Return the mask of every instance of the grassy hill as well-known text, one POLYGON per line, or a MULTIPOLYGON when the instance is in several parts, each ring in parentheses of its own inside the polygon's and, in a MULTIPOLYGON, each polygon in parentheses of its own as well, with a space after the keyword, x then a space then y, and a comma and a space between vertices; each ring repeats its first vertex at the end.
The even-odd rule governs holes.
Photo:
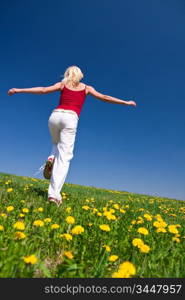
POLYGON ((165 278, 172 277, 181 278, 185 276, 185 256, 184 252, 185 240, 184 220, 185 216, 185 201, 144 195, 77 185, 66 183, 62 191, 63 203, 59 208, 53 203, 48 203, 47 196, 48 181, 32 178, 0 173, 0 277, 60 277, 100 278, 107 277, 132 277, 143 278, 158 277, 165 278))

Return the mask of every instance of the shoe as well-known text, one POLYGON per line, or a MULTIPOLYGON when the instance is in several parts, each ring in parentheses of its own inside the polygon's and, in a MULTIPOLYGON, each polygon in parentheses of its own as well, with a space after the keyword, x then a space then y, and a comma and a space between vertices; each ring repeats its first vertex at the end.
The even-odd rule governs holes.
POLYGON ((52 170, 54 162, 54 158, 50 158, 46 161, 45 166, 43 171, 43 175, 45 179, 49 179, 51 178, 52 170))
POLYGON ((63 200, 59 200, 55 198, 51 197, 49 197, 48 200, 49 202, 53 202, 54 203, 59 207, 61 205, 62 201, 63 200))

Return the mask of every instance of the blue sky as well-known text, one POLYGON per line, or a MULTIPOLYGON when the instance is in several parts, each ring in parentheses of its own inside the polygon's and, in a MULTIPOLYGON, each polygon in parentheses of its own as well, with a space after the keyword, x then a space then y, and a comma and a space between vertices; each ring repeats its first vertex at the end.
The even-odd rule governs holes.
POLYGON ((185 75, 185 4, 183 0, 172 1, 124 0, 63 1, 59 0, 47 1, 19 1, 2 2, 0 11, 1 29, 1 54, 0 58, 1 106, 0 132, 1 144, 1 164, 0 171, 25 176, 32 176, 50 153, 51 143, 48 127, 48 119, 52 110, 57 106, 59 99, 59 92, 43 95, 19 94, 9 97, 6 90, 13 87, 21 88, 39 86, 47 86, 59 81, 66 68, 74 64, 79 66, 85 74, 83 82, 95 87, 99 92, 125 100, 136 100, 137 108, 122 105, 105 103, 90 96, 87 97, 79 121, 73 158, 66 181, 71 183, 126 191, 185 200, 184 178, 185 174, 185 121, 184 117, 185 101, 184 79, 185 75))

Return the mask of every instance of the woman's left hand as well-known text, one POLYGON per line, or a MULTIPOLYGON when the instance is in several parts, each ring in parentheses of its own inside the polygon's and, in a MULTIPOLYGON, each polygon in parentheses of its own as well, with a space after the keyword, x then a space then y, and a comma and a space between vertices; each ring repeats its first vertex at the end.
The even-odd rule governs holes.
POLYGON ((10 95, 10 96, 16 93, 16 88, 11 88, 10 90, 9 88, 8 95, 10 95))

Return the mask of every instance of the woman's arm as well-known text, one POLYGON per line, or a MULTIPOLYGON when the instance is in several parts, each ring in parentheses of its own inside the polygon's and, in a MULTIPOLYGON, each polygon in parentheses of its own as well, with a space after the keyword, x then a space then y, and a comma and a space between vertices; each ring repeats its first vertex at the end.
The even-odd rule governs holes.
POLYGON ((128 105, 136 106, 136 103, 133 101, 128 101, 122 100, 117 98, 102 94, 98 92, 91 86, 87 86, 87 92, 89 93, 96 98, 106 102, 113 103, 128 105))
POLYGON ((8 94, 8 95, 12 95, 16 93, 25 93, 42 94, 46 94, 51 92, 60 91, 61 89, 61 87, 62 83, 60 82, 57 83, 51 86, 45 87, 41 87, 25 88, 21 89, 15 88, 9 89, 8 94))

